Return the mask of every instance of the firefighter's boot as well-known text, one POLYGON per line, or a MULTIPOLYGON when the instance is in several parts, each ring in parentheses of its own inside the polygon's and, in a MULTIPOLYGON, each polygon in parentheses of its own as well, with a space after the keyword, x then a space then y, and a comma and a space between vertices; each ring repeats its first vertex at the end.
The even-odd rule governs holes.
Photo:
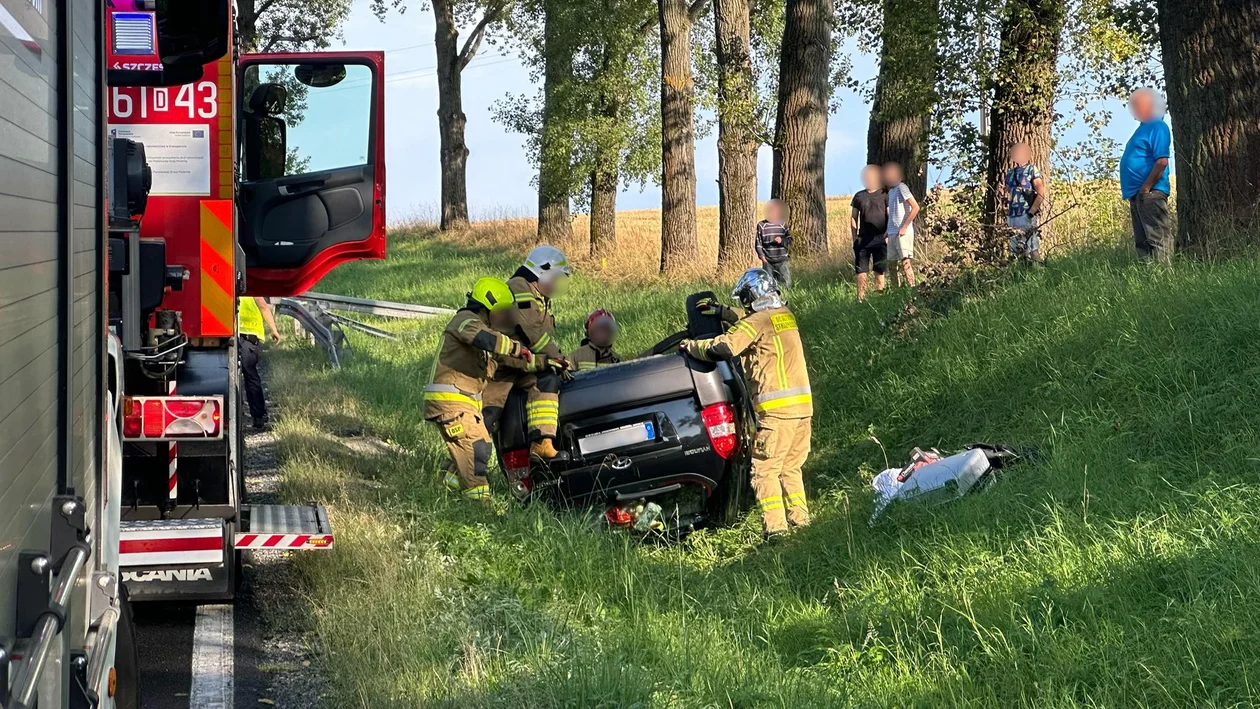
POLYGON ((563 462, 568 460, 568 454, 556 450, 553 438, 545 437, 531 444, 530 451, 531 456, 547 462, 563 462))

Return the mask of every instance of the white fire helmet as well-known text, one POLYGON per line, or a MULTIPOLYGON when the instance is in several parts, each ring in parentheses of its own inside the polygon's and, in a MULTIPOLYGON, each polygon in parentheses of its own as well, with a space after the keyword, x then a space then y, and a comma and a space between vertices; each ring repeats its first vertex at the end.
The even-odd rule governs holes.
POLYGON ((541 245, 534 248, 525 259, 524 264, 537 278, 540 284, 550 284, 561 276, 569 276, 571 271, 564 253, 558 248, 548 245, 541 245))

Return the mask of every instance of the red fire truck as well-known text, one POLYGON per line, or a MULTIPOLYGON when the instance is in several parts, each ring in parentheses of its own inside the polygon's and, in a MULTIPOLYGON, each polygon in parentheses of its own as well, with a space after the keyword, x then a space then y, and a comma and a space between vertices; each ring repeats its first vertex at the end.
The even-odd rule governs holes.
POLYGON ((113 148, 115 204, 129 199, 131 208, 111 219, 109 237, 109 318, 124 351, 121 425, 124 445, 120 566, 131 599, 206 600, 232 598, 239 578, 241 549, 319 549, 331 547, 333 535, 321 506, 249 505, 244 498, 242 448, 247 420, 238 359, 238 298, 300 295, 341 262, 385 257, 384 55, 379 51, 241 55, 234 46, 230 2, 153 3, 149 0, 105 0, 108 132, 113 148))

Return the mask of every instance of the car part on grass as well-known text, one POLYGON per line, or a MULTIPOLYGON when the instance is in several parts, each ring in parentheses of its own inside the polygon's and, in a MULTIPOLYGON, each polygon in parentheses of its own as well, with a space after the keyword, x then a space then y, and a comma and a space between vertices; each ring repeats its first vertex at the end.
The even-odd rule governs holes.
POLYGON ((876 475, 871 484, 875 492, 876 504, 869 521, 871 526, 892 502, 913 500, 931 505, 948 502, 970 493, 983 491, 994 479, 993 471, 1001 469, 1010 464, 1036 457, 1036 448, 1020 451, 1006 445, 975 443, 962 452, 945 457, 935 449, 924 451, 918 448, 913 449, 910 462, 903 468, 889 468, 876 475))

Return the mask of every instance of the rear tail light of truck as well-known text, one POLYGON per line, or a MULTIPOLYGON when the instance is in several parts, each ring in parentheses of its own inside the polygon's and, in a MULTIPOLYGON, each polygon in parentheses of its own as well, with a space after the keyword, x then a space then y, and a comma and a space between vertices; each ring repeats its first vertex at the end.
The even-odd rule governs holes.
POLYGON ((126 397, 123 401, 123 432, 125 440, 141 440, 156 441, 176 439, 217 439, 222 437, 222 414, 223 402, 221 397, 208 397, 159 397, 126 397))
POLYGON ((708 433, 714 451, 722 458, 728 458, 738 449, 738 443, 734 411, 728 403, 720 402, 706 407, 702 411, 702 419, 708 433))
POLYGON ((528 449, 516 449, 504 453, 503 462, 507 478, 512 494, 521 500, 528 496, 532 490, 532 482, 530 464, 530 455, 528 449))

